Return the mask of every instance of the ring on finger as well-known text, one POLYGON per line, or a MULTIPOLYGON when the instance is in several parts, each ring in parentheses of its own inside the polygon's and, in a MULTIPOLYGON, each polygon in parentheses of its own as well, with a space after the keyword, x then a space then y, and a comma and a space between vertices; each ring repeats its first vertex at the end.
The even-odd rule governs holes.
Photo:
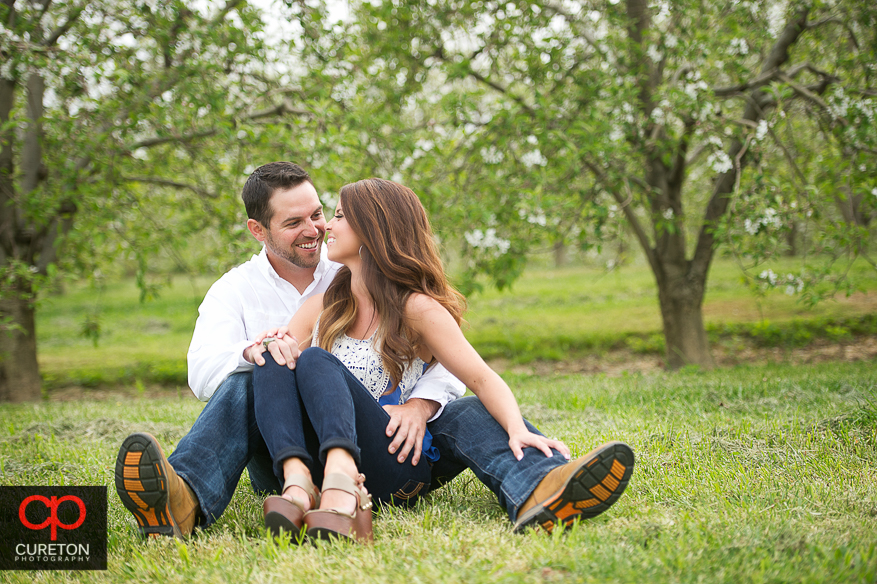
POLYGON ((276 339, 273 337, 266 337, 262 342, 263 347, 267 349, 270 343, 275 341, 276 339))

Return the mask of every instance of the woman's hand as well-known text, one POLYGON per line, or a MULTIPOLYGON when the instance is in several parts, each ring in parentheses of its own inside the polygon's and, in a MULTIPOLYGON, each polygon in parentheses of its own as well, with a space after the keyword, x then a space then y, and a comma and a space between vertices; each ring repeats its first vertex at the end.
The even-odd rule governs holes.
POLYGON ((297 358, 301 353, 297 338, 288 334, 288 327, 284 326, 259 333, 254 340, 253 344, 243 351, 244 359, 259 366, 266 364, 263 354, 267 349, 279 365, 287 365, 290 369, 294 369, 297 358))
POLYGON ((509 445, 517 460, 523 459, 523 448, 530 447, 536 448, 542 452, 548 457, 554 456, 550 449, 558 450, 568 461, 570 458, 570 450, 562 441, 550 439, 540 435, 525 430, 511 435, 510 434, 509 445))

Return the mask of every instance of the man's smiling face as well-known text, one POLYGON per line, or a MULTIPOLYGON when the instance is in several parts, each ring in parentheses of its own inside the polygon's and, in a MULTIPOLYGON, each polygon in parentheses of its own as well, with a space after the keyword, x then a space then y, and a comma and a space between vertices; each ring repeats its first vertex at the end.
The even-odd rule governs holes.
POLYGON ((300 268, 313 268, 318 265, 325 231, 326 222, 318 195, 313 185, 306 181, 295 187, 276 191, 272 194, 270 202, 273 212, 270 224, 265 231, 265 244, 269 254, 300 268))

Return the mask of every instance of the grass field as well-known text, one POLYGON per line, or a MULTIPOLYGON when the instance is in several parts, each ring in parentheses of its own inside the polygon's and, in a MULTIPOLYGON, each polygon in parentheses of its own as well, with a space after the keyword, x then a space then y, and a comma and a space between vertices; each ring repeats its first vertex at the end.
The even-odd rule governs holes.
MULTIPOLYGON (((609 272, 593 267, 530 270, 507 292, 488 288, 470 298, 466 336, 486 359, 504 358, 518 363, 536 360, 561 360, 602 353, 612 348, 627 348, 637 353, 663 354, 663 339, 655 285, 649 270, 643 265, 628 265, 609 272)), ((98 289, 86 285, 70 286, 66 295, 45 297, 40 307, 37 321, 40 365, 48 389, 69 385, 82 385, 154 383, 184 386, 186 382, 185 356, 201 299, 214 279, 204 277, 189 279, 180 277, 156 299, 141 304, 133 281, 110 282, 98 289), (81 333, 87 318, 100 326, 97 346, 81 333)), ((864 333, 877 337, 877 272, 865 265, 851 272, 860 291, 850 297, 842 296, 809 309, 792 297, 776 291, 761 297, 750 292, 741 281, 740 271, 729 261, 719 261, 711 272, 704 312, 716 348, 727 342, 735 348, 741 333, 769 346, 797 346, 821 337, 843 339, 864 333)), ((773 268, 779 273, 791 271, 791 266, 778 265, 773 268)))
MULTIPOLYGON (((118 444, 132 431, 149 431, 158 437, 169 454, 204 407, 185 386, 185 354, 201 297, 212 279, 178 280, 156 300, 139 305, 137 291, 130 282, 109 283, 101 289, 71 285, 65 295, 45 298, 38 319, 40 361, 46 383, 46 400, 38 404, 0 405, 0 485, 106 485, 109 493, 109 567, 107 572, 0 572, 0 581, 169 582, 664 582, 851 582, 875 584, 877 573, 877 373, 873 360, 800 365, 783 362, 700 371, 573 375, 504 372, 527 417, 549 435, 561 437, 580 455, 606 440, 626 440, 636 452, 637 464, 628 491, 609 512, 562 533, 517 535, 491 493, 468 471, 409 511, 382 509, 376 517, 376 545, 368 548, 340 544, 296 547, 267 539, 261 528, 261 500, 251 492, 245 473, 230 507, 217 524, 186 541, 139 542, 132 519, 114 494, 113 473, 118 444), (101 328, 97 346, 81 334, 87 316, 101 328)), ((660 324, 652 276, 640 265, 607 272, 593 268, 532 269, 508 292, 487 291, 471 299, 468 336, 485 355, 516 360, 573 358, 588 351, 598 359, 613 347, 659 353, 660 324)), ((717 346, 735 346, 743 335, 768 346, 870 335, 877 309, 877 281, 867 270, 858 275, 862 292, 807 310, 780 292, 757 298, 744 288, 734 267, 720 261, 713 271, 704 313, 717 346)))
POLYGON ((633 446, 638 461, 627 493, 607 513, 562 533, 516 535, 495 499, 468 471, 410 511, 382 510, 375 520, 377 543, 371 548, 339 544, 296 547, 271 542, 261 530, 260 501, 243 480, 228 511, 216 525, 183 543, 169 540, 141 543, 113 488, 113 466, 119 443, 131 431, 151 431, 171 452, 202 407, 191 395, 146 398, 133 391, 94 391, 77 400, 0 406, 0 474, 3 484, 107 485, 109 494, 109 568, 107 572, 4 572, 0 580, 11 582, 55 581, 112 582, 546 582, 833 582, 874 584, 877 570, 877 372, 870 362, 793 367, 781 365, 615 377, 573 375, 549 377, 506 375, 528 417, 547 433, 564 438, 578 455, 609 439, 622 439, 633 446))

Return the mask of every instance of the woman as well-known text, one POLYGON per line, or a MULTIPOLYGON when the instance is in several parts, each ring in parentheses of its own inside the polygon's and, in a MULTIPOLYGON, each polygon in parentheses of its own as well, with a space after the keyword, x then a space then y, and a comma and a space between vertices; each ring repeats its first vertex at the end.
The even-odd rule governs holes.
MULTIPOLYGON (((256 367, 256 417, 284 487, 280 497, 270 497, 265 504, 266 525, 275 533, 281 528, 297 532, 304 524, 310 537, 342 536, 360 540, 371 540, 371 497, 363 484, 367 475, 369 491, 381 503, 409 504, 429 481, 429 463, 422 459, 415 465, 400 465, 386 449, 390 439, 385 434, 388 418, 381 404, 402 402, 426 367, 437 361, 470 388, 509 435, 509 448, 520 461, 524 448, 533 447, 552 457, 552 448, 569 458, 567 445, 527 430, 511 389, 479 356, 459 330, 465 300, 448 284, 423 205, 409 188, 381 179, 368 179, 343 187, 334 217, 326 224, 328 258, 344 265, 325 294, 307 301, 286 327, 262 333, 244 355, 255 364, 272 363, 272 367, 256 367), (283 356, 290 368, 278 367, 266 349, 272 338, 293 337, 304 352, 283 356), (314 481, 322 483, 322 498, 314 488, 314 481)), ((424 440, 425 459, 431 458, 428 433, 424 440)))

